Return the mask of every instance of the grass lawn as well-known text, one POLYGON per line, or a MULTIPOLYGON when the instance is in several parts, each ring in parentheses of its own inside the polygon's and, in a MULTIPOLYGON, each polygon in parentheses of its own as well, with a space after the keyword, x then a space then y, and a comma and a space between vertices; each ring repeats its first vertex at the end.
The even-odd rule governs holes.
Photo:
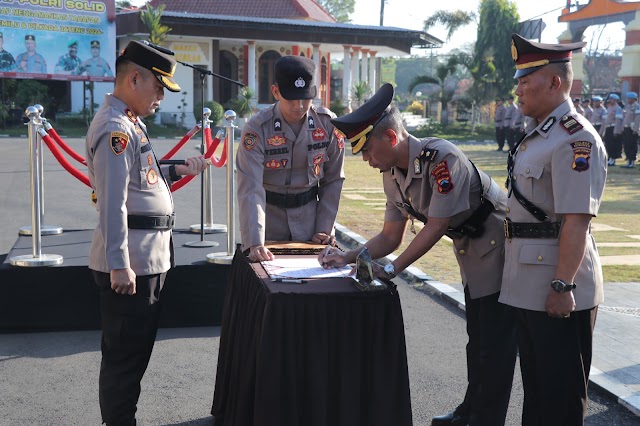
MULTIPOLYGON (((382 229, 385 197, 382 187, 382 177, 376 169, 370 168, 360 155, 354 157, 348 150, 345 159, 345 171, 346 177, 337 221, 367 239, 373 237, 382 229)), ((600 225, 607 225, 621 230, 602 231, 593 233, 597 242, 639 243, 640 239, 630 237, 631 235, 640 236, 640 168, 624 169, 610 166, 603 200, 598 217, 593 219, 593 223, 600 225)), ((433 249, 414 264, 423 271, 437 280, 446 283, 461 283, 459 268, 452 251, 452 244, 444 239, 435 245, 433 249)), ((492 144, 460 144, 459 146, 479 168, 492 176, 502 186, 506 179, 506 154, 495 151, 496 146, 492 144)), ((630 266, 603 266, 605 282, 640 282, 640 265, 630 266)), ((640 254, 640 248, 626 247, 603 247, 599 249, 602 256, 640 254)), ((400 254, 412 239, 413 234, 407 229, 404 243, 394 254, 400 254)), ((419 230, 418 222, 415 229, 419 230)))

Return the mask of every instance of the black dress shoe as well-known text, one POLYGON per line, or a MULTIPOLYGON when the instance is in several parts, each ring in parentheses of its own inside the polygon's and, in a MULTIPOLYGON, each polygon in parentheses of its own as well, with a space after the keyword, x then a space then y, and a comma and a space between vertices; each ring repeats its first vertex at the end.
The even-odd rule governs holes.
POLYGON ((468 415, 456 410, 445 415, 433 417, 431 425, 434 426, 467 426, 469 421, 468 415))

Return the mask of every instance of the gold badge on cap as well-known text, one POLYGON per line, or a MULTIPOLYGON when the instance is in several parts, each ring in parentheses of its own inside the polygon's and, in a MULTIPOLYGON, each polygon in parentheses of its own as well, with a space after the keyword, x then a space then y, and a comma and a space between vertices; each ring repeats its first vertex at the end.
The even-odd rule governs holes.
POLYGON ((512 57, 514 61, 517 61, 518 57, 518 53, 517 48, 513 40, 512 39, 511 47, 511 51, 512 57))

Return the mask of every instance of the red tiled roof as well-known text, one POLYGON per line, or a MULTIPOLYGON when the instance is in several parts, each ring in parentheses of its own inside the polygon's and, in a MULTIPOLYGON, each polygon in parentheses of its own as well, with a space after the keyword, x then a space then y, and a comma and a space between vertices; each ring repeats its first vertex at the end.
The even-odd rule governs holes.
POLYGON ((153 0, 149 2, 154 8, 164 3, 166 6, 165 11, 231 16, 236 16, 262 18, 271 18, 294 19, 325 22, 336 22, 334 18, 314 0, 256 0, 252 1, 234 0, 153 0))

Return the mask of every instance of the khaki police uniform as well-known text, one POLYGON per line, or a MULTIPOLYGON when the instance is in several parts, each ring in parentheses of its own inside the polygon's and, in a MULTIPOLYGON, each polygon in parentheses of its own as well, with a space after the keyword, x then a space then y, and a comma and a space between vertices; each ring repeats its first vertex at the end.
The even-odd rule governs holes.
POLYGON ((503 127, 504 137, 508 146, 510 150, 514 143, 514 133, 512 127, 513 118, 517 109, 517 108, 513 102, 509 105, 505 106, 505 111, 503 119, 503 127))
POLYGON ((631 164, 636 160, 638 139, 637 132, 637 127, 636 120, 640 120, 637 116, 640 116, 640 106, 637 101, 626 103, 623 113, 623 118, 622 122, 623 128, 623 146, 626 160, 631 164))
POLYGON ((622 109, 616 104, 614 105, 609 105, 606 110, 606 116, 604 117, 603 130, 601 128, 601 135, 603 135, 606 149, 609 158, 614 160, 621 157, 621 145, 619 138, 622 116, 622 109))
POLYGON ((602 124, 603 124, 607 114, 607 110, 601 105, 598 107, 594 108, 590 116, 589 121, 602 137, 603 136, 602 129, 602 124))
POLYGON ((91 57, 83 62, 76 73, 79 75, 86 72, 88 76, 94 76, 101 77, 105 76, 112 77, 113 73, 107 61, 101 57, 91 57))
POLYGON ((512 120, 513 138, 513 144, 517 143, 524 135, 524 124, 525 118, 520 108, 519 109, 516 105, 512 120))
POLYGON ((504 116, 505 118, 506 109, 504 105, 498 105, 495 111, 495 115, 494 119, 496 135, 496 140, 498 144, 498 149, 503 151, 505 139, 505 134, 503 126, 504 116))
POLYGON ((590 123, 593 112, 593 108, 591 106, 587 105, 586 107, 583 107, 584 112, 583 115, 590 123))
POLYGON ((270 241, 309 241, 315 233, 322 232, 332 235, 344 179, 344 136, 335 131, 330 119, 336 116, 327 109, 311 107, 297 137, 280 112, 279 103, 275 103, 254 115, 244 127, 242 133, 242 144, 237 153, 239 220, 244 249, 270 241))

